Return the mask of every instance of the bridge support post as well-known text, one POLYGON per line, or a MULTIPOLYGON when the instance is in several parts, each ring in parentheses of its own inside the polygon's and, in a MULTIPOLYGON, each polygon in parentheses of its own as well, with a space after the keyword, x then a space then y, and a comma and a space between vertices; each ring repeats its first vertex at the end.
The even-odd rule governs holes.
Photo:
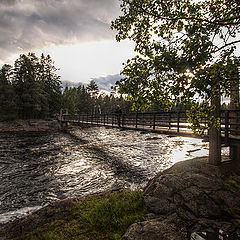
MULTIPOLYGON (((209 163, 213 165, 219 165, 221 161, 221 130, 217 128, 217 127, 214 123, 210 123, 209 138, 209 163)), ((215 106, 215 108, 212 113, 212 116, 216 119, 220 117, 220 96, 216 96, 211 99, 211 106, 215 106)))
MULTIPOLYGON (((233 110, 230 121, 230 134, 233 135, 238 135, 239 130, 240 118, 238 110, 240 110, 239 106, 237 106, 237 102, 239 105, 240 101, 239 96, 239 92, 240 72, 240 66, 238 66, 237 70, 233 77, 232 78, 232 82, 230 100, 230 109, 233 110)), ((234 145, 230 144, 230 157, 233 161, 237 163, 237 162, 240 163, 240 145, 238 144, 234 145)))
POLYGON ((227 109, 225 112, 225 141, 224 139, 226 145, 227 144, 229 143, 229 112, 227 109))

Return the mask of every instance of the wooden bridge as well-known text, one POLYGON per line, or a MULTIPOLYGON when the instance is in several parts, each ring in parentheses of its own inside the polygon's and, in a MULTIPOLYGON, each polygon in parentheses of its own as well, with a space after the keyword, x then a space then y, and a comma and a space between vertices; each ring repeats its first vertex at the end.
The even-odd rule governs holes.
MULTIPOLYGON (((172 111, 168 112, 146 112, 144 113, 134 112, 126 114, 116 115, 118 114, 99 114, 91 115, 85 114, 75 115, 63 114, 59 116, 59 120, 63 125, 67 125, 69 123, 85 124, 99 126, 119 127, 127 129, 131 129, 164 133, 171 135, 180 135, 193 136, 193 132, 190 127, 190 125, 187 121, 187 116, 185 111, 172 111)), ((240 110, 221 110, 221 129, 222 143, 227 144, 240 144, 240 110)), ((208 123, 206 119, 201 119, 201 126, 207 126, 208 123)), ((204 136, 208 137, 208 131, 204 131, 204 136)))

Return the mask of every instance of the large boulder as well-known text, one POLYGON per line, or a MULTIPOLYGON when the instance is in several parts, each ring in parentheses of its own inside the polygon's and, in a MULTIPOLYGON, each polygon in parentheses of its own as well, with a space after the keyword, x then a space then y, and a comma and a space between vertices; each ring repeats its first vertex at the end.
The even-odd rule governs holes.
POLYGON ((146 187, 144 193, 144 200, 148 209, 152 214, 153 217, 150 220, 132 225, 123 237, 122 240, 169 239, 190 239, 191 232, 212 232, 221 231, 229 235, 236 234, 240 227, 240 184, 239 169, 237 165, 233 166, 232 163, 224 163, 219 166, 212 166, 207 163, 208 158, 199 158, 178 163, 169 169, 157 175, 146 187))
POLYGON ((159 219, 155 219, 143 222, 132 224, 128 230, 122 238, 122 240, 162 240, 160 239, 167 240, 179 240, 183 239, 186 235, 186 232, 181 232, 179 235, 177 224, 171 221, 171 219, 167 218, 163 220, 159 219))

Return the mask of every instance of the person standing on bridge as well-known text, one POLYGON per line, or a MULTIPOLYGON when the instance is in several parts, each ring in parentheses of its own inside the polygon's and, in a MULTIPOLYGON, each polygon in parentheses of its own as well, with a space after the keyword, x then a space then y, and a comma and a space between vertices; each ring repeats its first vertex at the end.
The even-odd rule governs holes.
POLYGON ((121 119, 122 111, 120 107, 120 105, 117 105, 115 112, 115 113, 117 117, 118 128, 119 127, 121 127, 121 119))

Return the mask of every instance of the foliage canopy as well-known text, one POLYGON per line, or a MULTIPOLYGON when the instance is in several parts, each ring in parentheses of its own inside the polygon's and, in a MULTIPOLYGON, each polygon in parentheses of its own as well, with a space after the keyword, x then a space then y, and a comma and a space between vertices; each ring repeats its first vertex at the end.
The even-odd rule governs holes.
POLYGON ((117 30, 116 40, 119 41, 129 38, 135 42, 135 50, 139 54, 132 59, 127 61, 122 72, 125 77, 117 83, 117 87, 120 93, 126 93, 133 102, 136 109, 143 110, 147 109, 153 102, 163 106, 167 110, 177 103, 181 102, 187 104, 191 104, 200 115, 207 115, 212 110, 209 106, 210 99, 215 96, 224 95, 229 96, 232 87, 237 84, 237 65, 239 60, 236 55, 236 47, 240 42, 240 4, 238 0, 200 0, 196 1, 190 0, 175 0, 171 1, 163 0, 123 0, 121 6, 122 15, 117 18, 111 25, 112 28, 117 30))
POLYGON ((43 55, 39 58, 33 53, 26 54, 28 55, 23 54, 16 60, 13 67, 9 65, 4 64, 0 70, 0 120, 6 120, 20 118, 24 119, 33 118, 47 118, 51 117, 59 111, 61 107, 61 83, 59 79, 60 78, 56 73, 57 70, 52 59, 49 55, 45 56, 43 55))

